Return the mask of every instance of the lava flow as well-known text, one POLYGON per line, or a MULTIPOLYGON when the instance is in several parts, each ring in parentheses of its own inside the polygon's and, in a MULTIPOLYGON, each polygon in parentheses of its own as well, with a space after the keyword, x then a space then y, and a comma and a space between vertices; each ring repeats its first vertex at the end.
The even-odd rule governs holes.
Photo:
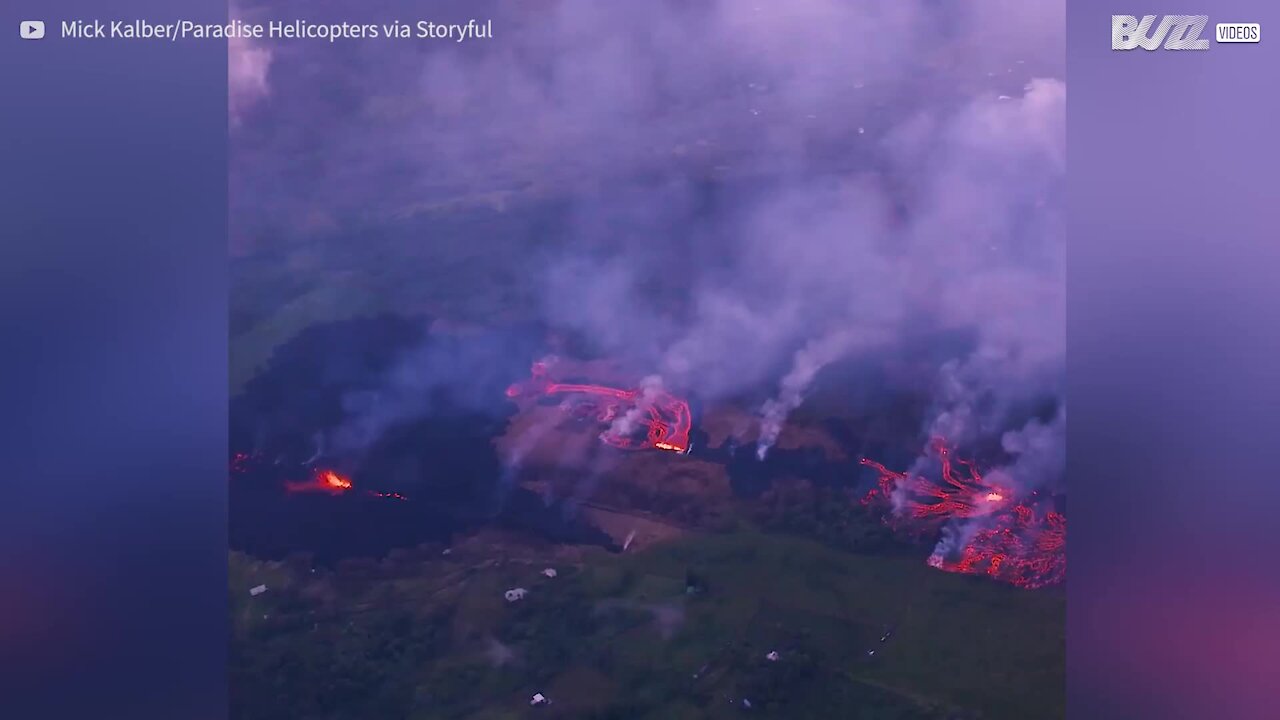
POLYGON ((353 488, 351 480, 331 470, 317 470, 309 480, 297 482, 286 482, 285 486, 287 491, 292 493, 307 492, 321 492, 336 495, 343 494, 353 488))
MULTIPOLYGON (((345 494, 355 488, 351 479, 333 470, 322 469, 316 471, 309 480, 298 482, 286 482, 285 487, 288 492, 293 493, 322 492, 335 496, 345 494)), ((397 492, 382 492, 371 490, 364 490, 364 494, 375 497, 400 500, 408 500, 405 496, 397 492)))
POLYGON ((918 536, 938 534, 946 528, 927 564, 948 572, 983 575, 1023 588, 1039 588, 1059 582, 1065 577, 1065 515, 1055 511, 1039 512, 1032 497, 1017 499, 1011 490, 986 481, 970 461, 953 461, 944 441, 935 440, 931 447, 942 463, 942 477, 936 480, 890 470, 881 464, 864 458, 861 463, 879 472, 878 484, 861 500, 864 505, 885 512, 885 522, 897 531, 918 536))
POLYGON ((891 471, 879 463, 866 459, 860 460, 861 464, 874 468, 880 475, 877 485, 861 502, 865 505, 888 505, 893 512, 886 518, 892 524, 901 524, 926 530, 951 518, 966 518, 990 515, 1008 506, 1009 491, 985 480, 972 463, 962 460, 953 461, 945 442, 939 439, 930 446, 942 464, 941 480, 937 480, 891 471))
POLYGON ((629 390, 597 385, 561 383, 551 381, 546 362, 535 362, 532 368, 531 381, 511 385, 506 392, 508 397, 514 399, 527 396, 560 394, 596 398, 595 402, 579 403, 573 411, 580 416, 594 415, 599 422, 612 425, 599 436, 603 442, 624 449, 641 449, 650 448, 679 453, 687 453, 690 447, 689 438, 692 422, 690 409, 687 402, 662 390, 649 391, 629 390), (617 431, 618 421, 637 409, 646 416, 643 423, 647 430, 644 436, 617 431))
MULTIPOLYGON (((336 496, 347 494, 355 488, 350 477, 331 469, 316 469, 308 479, 299 481, 285 481, 284 488, 289 494, 304 493, 321 493, 336 496)), ((231 474, 235 476, 244 476, 252 471, 257 456, 242 452, 232 454, 230 465, 231 474)), ((364 490, 363 494, 375 497, 399 500, 408 500, 405 496, 397 492, 383 492, 372 490, 364 490)))
POLYGON ((984 574, 994 579, 1028 589, 1042 587, 1062 581, 1065 575, 1065 547, 1066 517, 1060 513, 1051 511, 1039 516, 1029 505, 1019 504, 1010 512, 996 516, 994 526, 977 531, 955 558, 937 552, 929 558, 929 565, 945 571, 972 574, 984 574))

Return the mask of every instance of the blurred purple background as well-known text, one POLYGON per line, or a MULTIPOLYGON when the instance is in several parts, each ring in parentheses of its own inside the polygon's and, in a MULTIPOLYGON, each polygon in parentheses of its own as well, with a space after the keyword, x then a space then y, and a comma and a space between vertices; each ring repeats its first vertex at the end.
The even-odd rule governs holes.
POLYGON ((1069 149, 1068 391, 1073 413, 1068 432, 1068 472, 1073 486, 1068 613, 1068 704, 1070 717, 1268 718, 1277 716, 1270 680, 1280 675, 1280 590, 1275 513, 1280 497, 1274 469, 1280 378, 1274 359, 1280 350, 1280 292, 1275 281, 1280 255, 1276 162, 1280 157, 1273 120, 1280 114, 1280 96, 1270 78, 1280 58, 1267 32, 1280 28, 1280 7, 1268 2, 1232 0, 1198 5, 1160 0, 1138 4, 1077 0, 1068 4, 1069 149), (1255 45, 1211 45, 1209 52, 1114 52, 1109 49, 1110 14, 1209 14, 1208 33, 1217 22, 1258 22, 1263 41, 1255 45))

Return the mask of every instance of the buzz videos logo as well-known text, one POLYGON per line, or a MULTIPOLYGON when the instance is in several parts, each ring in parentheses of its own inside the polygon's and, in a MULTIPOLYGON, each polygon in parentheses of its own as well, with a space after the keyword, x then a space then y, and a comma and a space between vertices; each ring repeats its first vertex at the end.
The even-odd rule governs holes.
MULTIPOLYGON (((1207 15, 1146 15, 1141 18, 1131 15, 1112 15, 1112 49, 1124 51, 1138 49, 1153 51, 1159 49, 1179 51, 1208 51, 1211 46, 1210 40, 1203 36, 1209 19, 1207 15)), ((1218 43, 1256 43, 1260 41, 1260 26, 1255 23, 1221 23, 1216 25, 1215 37, 1218 43)))
POLYGON ((1131 15, 1112 15, 1112 50, 1132 50, 1138 48, 1150 51, 1163 47, 1168 50, 1209 50, 1210 42, 1201 36, 1208 21, 1208 15, 1164 15, 1152 36, 1151 28, 1158 16, 1146 15, 1141 20, 1131 15))

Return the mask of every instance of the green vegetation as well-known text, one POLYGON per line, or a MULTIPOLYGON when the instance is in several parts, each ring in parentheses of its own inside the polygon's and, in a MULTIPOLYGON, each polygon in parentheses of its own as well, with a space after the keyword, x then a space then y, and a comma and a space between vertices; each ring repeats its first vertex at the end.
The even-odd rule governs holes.
POLYGON ((763 530, 814 538, 834 548, 863 553, 885 551, 899 546, 889 529, 863 508, 845 488, 815 487, 808 483, 777 483, 775 487, 765 492, 754 506, 754 520, 763 530))
POLYGON ((438 548, 398 553, 381 562, 350 563, 313 573, 307 563, 263 563, 231 555, 233 621, 233 717, 338 720, 349 718, 695 718, 739 717, 748 699, 752 716, 770 718, 1053 718, 1064 716, 1063 598, 1060 593, 1024 591, 929 569, 916 558, 845 553, 809 540, 749 532, 689 537, 634 554, 614 555, 595 549, 559 561, 549 553, 477 537, 443 556, 438 548), (501 593, 512 586, 529 588, 526 599, 507 604, 501 593), (532 709, 527 702, 538 691, 552 700, 552 706, 532 709), (251 598, 247 589, 262 582, 268 592, 251 598), (554 579, 539 574, 549 564, 559 571, 554 579))
POLYGON ((231 386, 234 393, 269 360, 273 350, 310 325, 390 312, 408 315, 427 314, 461 322, 525 319, 536 305, 532 300, 543 280, 538 253, 550 250, 562 209, 552 202, 499 212, 484 208, 432 212, 399 221, 388 228, 355 227, 293 239, 276 239, 231 262, 231 386), (540 232, 541 243, 530 243, 530 232, 540 232))

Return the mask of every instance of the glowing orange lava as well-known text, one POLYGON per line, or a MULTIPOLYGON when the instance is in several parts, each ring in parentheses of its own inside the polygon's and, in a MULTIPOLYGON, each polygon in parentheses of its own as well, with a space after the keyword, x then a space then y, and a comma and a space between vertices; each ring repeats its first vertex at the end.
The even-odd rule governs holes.
POLYGON ((298 482, 287 482, 285 486, 287 491, 292 493, 309 492, 322 492, 334 495, 338 495, 351 490, 353 486, 350 479, 332 470, 317 470, 309 480, 298 482))
POLYGON ((861 500, 864 505, 885 513, 885 522, 899 532, 920 536, 936 535, 949 520, 959 520, 968 532, 957 535, 966 538, 958 548, 941 541, 927 562, 930 566, 949 572, 980 574, 1023 588, 1039 588, 1059 582, 1065 577, 1065 547, 1066 517, 1057 511, 1038 512, 1034 495, 1014 503, 1012 491, 992 485, 967 461, 955 461, 965 472, 957 472, 944 441, 936 439, 930 447, 942 462, 942 477, 936 480, 892 471, 871 460, 863 459, 861 463, 876 470, 880 476, 876 486, 861 500))
MULTIPOLYGON (((308 479, 300 481, 286 481, 283 486, 288 493, 322 493, 334 496, 343 495, 354 489, 354 483, 350 477, 332 469, 321 469, 314 470, 308 479)), ((244 476, 250 473, 258 456, 238 451, 232 455, 230 466, 232 474, 236 476, 244 476)), ((398 492, 382 492, 374 490, 363 490, 362 494, 375 497, 405 501, 407 497, 398 492)))
POLYGON ((1066 517, 1052 510, 1040 516, 1029 505, 1017 505, 1012 512, 995 517, 993 527, 978 530, 956 557, 945 557, 935 553, 929 560, 929 565, 945 571, 972 574, 984 574, 994 579, 1025 588, 1039 588, 1059 582, 1065 577, 1065 543, 1066 517))
POLYGON ((585 405, 580 409, 596 412, 596 419, 603 423, 610 423, 637 407, 642 407, 646 420, 647 430, 643 439, 606 430, 599 438, 607 444, 624 449, 637 449, 650 448, 685 454, 689 449, 689 435, 692 425, 691 412, 687 402, 663 390, 645 393, 640 390, 627 390, 599 385, 560 383, 550 381, 547 363, 537 362, 532 365, 532 379, 525 383, 512 385, 506 391, 507 397, 514 399, 535 395, 582 395, 604 399, 599 405, 585 405))
POLYGON ((1007 494, 1005 490, 985 480, 972 463, 962 460, 953 461, 944 440, 935 439, 930 448, 942 463, 942 476, 938 480, 891 471, 879 463, 863 458, 861 464, 874 468, 880 476, 877 486, 862 501, 864 505, 888 505, 895 512, 889 517, 890 523, 904 519, 918 527, 923 524, 939 523, 951 518, 966 518, 991 514, 1005 507, 1007 494))
POLYGON ((324 471, 319 475, 324 484, 333 489, 343 491, 350 489, 353 486, 350 480, 339 475, 335 472, 331 471, 324 471))
MULTIPOLYGON (((285 486, 287 491, 291 493, 311 493, 316 492, 337 495, 345 494, 355 488, 352 480, 348 477, 330 469, 319 469, 314 472, 309 480, 298 482, 286 482, 285 486)), ((374 497, 399 500, 403 501, 409 499, 398 492, 383 492, 372 490, 363 490, 363 494, 374 497)))

